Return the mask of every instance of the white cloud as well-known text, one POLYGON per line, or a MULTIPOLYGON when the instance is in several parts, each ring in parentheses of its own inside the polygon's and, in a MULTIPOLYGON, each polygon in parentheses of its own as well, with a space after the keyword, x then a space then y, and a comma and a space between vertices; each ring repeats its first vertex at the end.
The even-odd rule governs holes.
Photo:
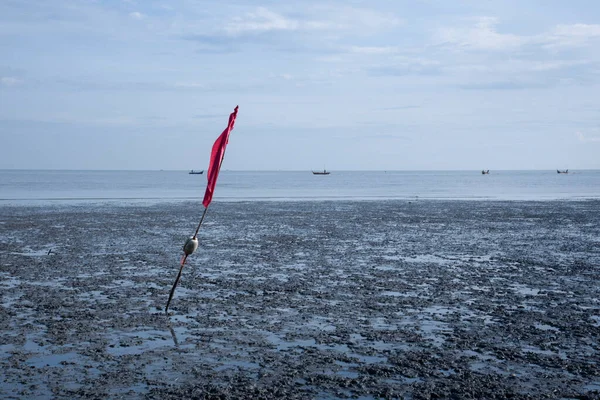
POLYGON ((22 80, 12 77, 3 77, 1 78, 0 79, 0 83, 4 86, 15 86, 23 82, 22 81, 22 80))
POLYGON ((582 66, 590 64, 590 62, 585 60, 556 60, 558 61, 546 62, 536 62, 530 63, 529 70, 534 72, 541 71, 551 71, 565 69, 573 67, 582 66))
POLYGON ((585 142, 583 143, 592 142, 600 142, 600 135, 593 135, 589 136, 579 131, 575 133, 580 142, 585 142))
POLYGON ((348 50, 352 53, 368 55, 384 55, 395 54, 399 52, 399 50, 397 47, 389 46, 375 47, 377 46, 353 46, 348 50))
POLYGON ((359 34, 370 34, 394 28, 402 24, 403 20, 390 13, 385 13, 366 8, 344 7, 331 7, 329 8, 317 9, 320 15, 325 15, 330 27, 350 31, 359 34))
POLYGON ((586 66, 588 67, 593 65, 592 61, 586 60, 567 60, 545 61, 537 61, 513 59, 509 59, 501 61, 496 61, 493 63, 479 62, 481 63, 460 63, 453 65, 447 65, 445 70, 469 74, 474 74, 478 73, 485 74, 519 74, 528 73, 549 72, 554 71, 569 70, 570 68, 586 66))
POLYGON ((586 45, 590 41, 596 39, 600 39, 600 25, 586 24, 573 24, 571 25, 557 25, 551 33, 547 37, 547 42, 546 47, 554 48, 559 47, 576 47, 586 45))
POLYGON ((132 18, 137 20, 141 20, 145 18, 145 15, 139 12, 132 12, 128 15, 132 18))
POLYGON ((600 25, 580 24, 575 24, 571 25, 559 25, 556 27, 554 32, 556 35, 570 37, 583 37, 587 38, 592 37, 600 37, 600 25))
POLYGON ((256 11, 247 14, 243 17, 236 17, 229 23, 225 27, 226 32, 233 35, 239 35, 248 32, 262 32, 282 30, 296 30, 299 26, 299 22, 286 18, 281 15, 260 6, 256 11))
POLYGON ((529 40, 527 38, 512 34, 506 34, 498 33, 495 28, 498 23, 498 19, 491 17, 478 17, 476 21, 475 25, 467 28, 446 28, 441 30, 438 35, 441 42, 453 44, 463 48, 478 50, 498 50, 513 49, 523 45, 529 40))
POLYGON ((320 6, 308 10, 302 15, 295 18, 287 17, 283 14, 261 7, 240 17, 233 18, 225 27, 225 31, 230 35, 240 35, 246 33, 258 33, 270 31, 315 31, 348 32, 361 35, 368 34, 395 27, 403 22, 402 20, 392 15, 361 8, 320 6))
POLYGON ((549 31, 534 35, 518 35, 507 33, 499 33, 496 28, 499 22, 497 18, 491 17, 478 17, 470 27, 458 27, 444 28, 438 32, 438 40, 444 44, 450 44, 459 48, 474 50, 514 50, 527 45, 534 45, 549 49, 564 47, 574 47, 586 45, 592 40, 600 38, 600 25, 586 24, 557 25, 549 31))

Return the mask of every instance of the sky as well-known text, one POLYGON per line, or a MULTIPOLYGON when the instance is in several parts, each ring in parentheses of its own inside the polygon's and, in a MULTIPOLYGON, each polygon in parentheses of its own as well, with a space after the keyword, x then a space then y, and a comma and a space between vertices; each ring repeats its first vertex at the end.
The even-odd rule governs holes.
POLYGON ((233 170, 365 170, 600 169, 600 2, 593 0, 419 0, 317 1, 231 0, 209 1, 175 0, 1 0, 0 5, 0 169, 85 169, 182 170, 207 168, 212 143, 223 130, 234 107, 240 105, 237 120, 222 168, 233 170))

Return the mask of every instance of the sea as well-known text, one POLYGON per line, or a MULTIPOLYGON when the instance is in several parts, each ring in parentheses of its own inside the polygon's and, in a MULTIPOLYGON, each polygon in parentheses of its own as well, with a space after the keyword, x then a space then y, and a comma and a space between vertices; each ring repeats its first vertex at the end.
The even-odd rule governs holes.
MULTIPOLYGON (((573 170, 566 174, 558 174, 556 170, 502 171, 491 171, 487 176, 478 171, 332 171, 330 175, 313 175, 311 171, 235 171, 223 170, 220 174, 213 201, 303 201, 326 200, 384 200, 395 199, 416 200, 420 199, 445 200, 532 200, 536 201, 600 199, 600 170, 573 170)), ((87 170, 0 170, 0 205, 97 202, 130 203, 148 203, 202 200, 207 182, 207 174, 193 175, 187 171, 87 170)))

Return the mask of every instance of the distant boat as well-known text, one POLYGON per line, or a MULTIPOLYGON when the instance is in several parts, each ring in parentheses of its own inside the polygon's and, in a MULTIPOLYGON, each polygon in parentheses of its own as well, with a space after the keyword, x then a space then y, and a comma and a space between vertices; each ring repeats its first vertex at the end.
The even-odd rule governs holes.
POLYGON ((567 169, 563 171, 557 170, 558 175, 559 174, 568 174, 568 169, 567 169))
POLYGON ((488 170, 482 170, 481 173, 485 175, 485 174, 489 174, 490 171, 488 170))
POLYGON ((203 174, 204 171, 203 170, 199 171, 196 171, 192 170, 188 173, 191 174, 203 174))
POLYGON ((329 175, 330 173, 331 172, 327 171, 325 169, 322 171, 313 171, 311 172, 315 175, 329 175))

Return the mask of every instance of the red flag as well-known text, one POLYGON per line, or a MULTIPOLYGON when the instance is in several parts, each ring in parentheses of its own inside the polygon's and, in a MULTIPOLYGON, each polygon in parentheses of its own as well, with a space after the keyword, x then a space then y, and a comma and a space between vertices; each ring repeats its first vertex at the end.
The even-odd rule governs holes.
POLYGON ((228 126, 216 140, 213 145, 212 149, 210 162, 207 174, 208 182, 203 202, 204 207, 208 207, 212 199, 218 176, 225 152, 226 147, 228 143, 229 135, 234 126, 236 117, 237 116, 238 106, 236 106, 233 113, 230 114, 228 126))

